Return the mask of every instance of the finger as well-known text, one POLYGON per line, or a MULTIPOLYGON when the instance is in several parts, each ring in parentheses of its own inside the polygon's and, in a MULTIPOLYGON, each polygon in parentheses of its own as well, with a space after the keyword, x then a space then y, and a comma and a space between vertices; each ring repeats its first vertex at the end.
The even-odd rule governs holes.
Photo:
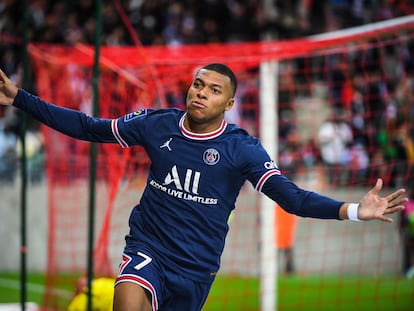
POLYGON ((400 198, 393 200, 389 202, 388 201, 388 206, 387 206, 388 208, 397 206, 398 205, 399 205, 406 206, 404 205, 408 202, 408 198, 404 197, 405 198, 400 198))
POLYGON ((408 201, 408 198, 399 198, 401 199, 391 202, 389 202, 387 206, 386 211, 393 211, 393 209, 401 210, 405 209, 405 206, 408 201))
POLYGON ((381 191, 383 184, 383 182, 381 178, 378 178, 374 187, 371 191, 372 193, 376 195, 381 191))
POLYGON ((390 202, 392 201, 404 193, 405 193, 405 189, 403 188, 400 189, 391 194, 386 197, 387 201, 390 202))
POLYGON ((0 79, 2 82, 6 82, 7 78, 6 74, 0 69, 0 79))
POLYGON ((402 205, 396 205, 398 206, 388 208, 385 210, 383 214, 385 215, 386 214, 391 214, 402 211, 404 208, 404 206, 402 205))
POLYGON ((393 219, 389 217, 382 216, 377 218, 379 219, 377 220, 380 220, 384 222, 392 223, 393 221, 393 219))

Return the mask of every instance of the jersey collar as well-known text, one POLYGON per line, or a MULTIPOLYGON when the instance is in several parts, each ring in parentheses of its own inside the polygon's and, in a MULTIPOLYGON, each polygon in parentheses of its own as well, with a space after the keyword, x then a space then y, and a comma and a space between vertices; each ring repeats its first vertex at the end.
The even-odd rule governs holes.
POLYGON ((215 138, 221 135, 225 130, 227 126, 227 124, 226 120, 223 120, 220 126, 217 130, 207 133, 194 133, 188 130, 184 127, 184 121, 187 114, 186 112, 181 118, 179 122, 179 126, 182 133, 185 137, 195 140, 206 140, 215 138))

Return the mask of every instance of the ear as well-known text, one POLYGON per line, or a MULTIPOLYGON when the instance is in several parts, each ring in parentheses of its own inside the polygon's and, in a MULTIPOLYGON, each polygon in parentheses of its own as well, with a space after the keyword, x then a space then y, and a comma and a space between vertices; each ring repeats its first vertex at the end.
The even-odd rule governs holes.
POLYGON ((233 106, 235 101, 234 97, 232 98, 230 98, 227 102, 227 104, 225 108, 225 111, 229 111, 233 106))

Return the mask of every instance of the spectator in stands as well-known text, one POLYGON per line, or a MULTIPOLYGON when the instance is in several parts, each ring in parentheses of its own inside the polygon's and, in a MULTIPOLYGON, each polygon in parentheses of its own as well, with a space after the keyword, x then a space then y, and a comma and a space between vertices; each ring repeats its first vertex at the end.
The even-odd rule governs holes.
POLYGON ((254 41, 259 39, 259 35, 255 26, 254 19, 250 17, 253 11, 254 13, 254 9, 250 7, 245 3, 236 1, 231 1, 229 5, 229 18, 226 23, 227 24, 226 28, 228 33, 227 36, 226 41, 231 42, 239 42, 254 41))
POLYGON ((377 132, 385 127, 386 123, 386 100, 388 92, 386 83, 383 77, 383 72, 377 68, 373 70, 373 67, 378 67, 380 63, 380 59, 375 59, 370 66, 372 67, 368 74, 368 82, 366 86, 365 100, 365 104, 367 117, 368 122, 367 123, 368 128, 372 129, 373 132, 377 132))
POLYGON ((10 127, 5 124, 4 120, 0 120, 0 182, 9 183, 13 183, 15 179, 17 166, 17 157, 16 150, 17 136, 13 132, 10 127))
MULTIPOLYGON (((284 169, 284 174, 290 178, 294 180, 303 163, 302 162, 301 145, 299 133, 294 121, 290 119, 289 126, 279 127, 284 130, 279 132, 279 159, 278 161, 284 169)), ((285 114, 287 113, 285 110, 285 114)))
POLYGON ((367 143, 366 130, 366 109, 364 101, 365 87, 364 79, 361 73, 356 72, 352 74, 351 83, 351 96, 349 105, 352 114, 351 119, 352 119, 351 123, 354 139, 362 142, 365 144, 367 143))
POLYGON ((413 161, 414 144, 413 139, 411 136, 411 124, 404 120, 400 119, 397 121, 395 130, 391 138, 391 142, 394 149, 394 170, 393 174, 394 182, 397 186, 402 184, 405 177, 409 168, 409 163, 413 161))
POLYGON ((368 175, 370 162, 369 156, 366 148, 363 142, 359 140, 357 141, 353 140, 356 142, 352 146, 350 152, 351 156, 351 160, 350 167, 352 175, 352 182, 354 183, 361 184, 365 183, 368 175))
POLYGON ((348 121, 349 114, 345 111, 339 109, 338 111, 334 111, 333 116, 324 122, 319 129, 318 134, 318 140, 320 149, 321 159, 326 167, 328 180, 331 185, 335 185, 339 182, 343 181, 343 177, 348 178, 346 177, 348 166, 351 161, 351 147, 353 143, 352 129, 348 121))
POLYGON ((334 110, 345 110, 349 109, 347 106, 347 90, 348 82, 347 69, 348 69, 346 64, 342 58, 342 55, 333 55, 329 57, 327 64, 329 68, 328 73, 328 89, 330 94, 328 99, 332 102, 334 110))
MULTIPOLYGON (((44 171, 45 156, 43 136, 41 131, 36 129, 28 129, 25 134, 26 160, 27 158, 27 173, 29 182, 37 183, 41 181, 43 177, 44 171)), ((22 144, 19 140, 16 147, 17 155, 20 159, 22 156, 22 144)))

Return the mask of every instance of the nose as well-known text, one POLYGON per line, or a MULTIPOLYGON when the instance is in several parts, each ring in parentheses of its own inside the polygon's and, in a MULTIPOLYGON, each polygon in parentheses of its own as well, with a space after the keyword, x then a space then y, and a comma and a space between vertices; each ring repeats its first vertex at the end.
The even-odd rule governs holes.
POLYGON ((197 93, 197 96, 200 98, 206 98, 206 94, 205 87, 200 87, 197 93))

